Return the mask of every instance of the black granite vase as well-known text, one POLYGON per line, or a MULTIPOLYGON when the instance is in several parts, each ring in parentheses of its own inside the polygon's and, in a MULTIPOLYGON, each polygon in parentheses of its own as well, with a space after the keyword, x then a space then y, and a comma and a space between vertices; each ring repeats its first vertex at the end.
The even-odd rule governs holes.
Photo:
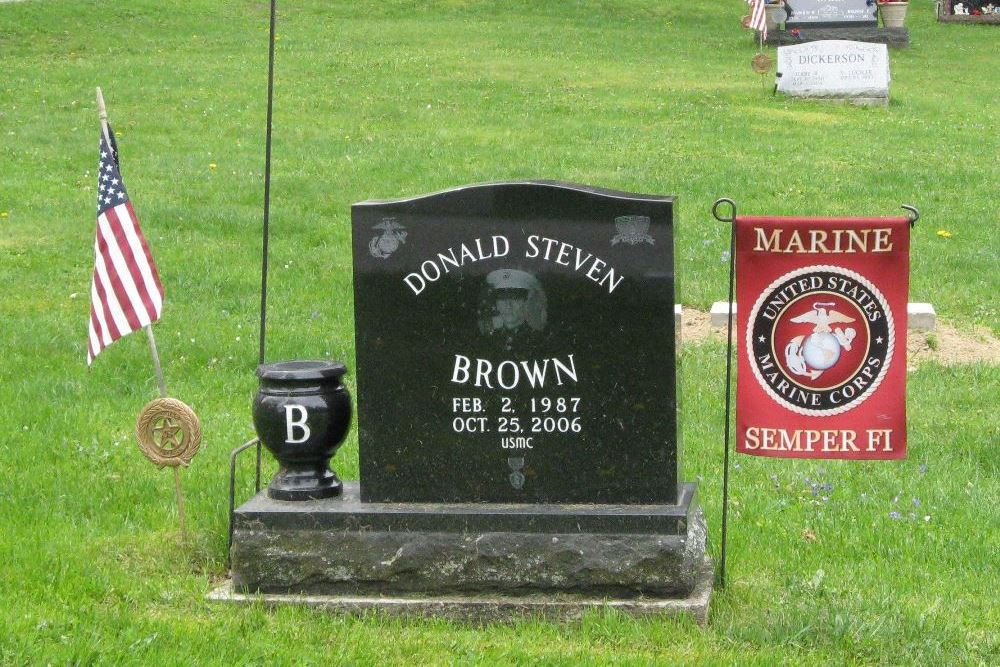
POLYGON ((329 468, 329 461, 344 440, 351 420, 352 410, 349 392, 340 380, 347 370, 343 363, 304 360, 278 362, 258 366, 257 374, 261 382, 253 404, 254 425, 260 439, 280 463, 280 470, 267 488, 269 497, 281 500, 305 500, 331 497, 340 494, 342 483, 329 468))

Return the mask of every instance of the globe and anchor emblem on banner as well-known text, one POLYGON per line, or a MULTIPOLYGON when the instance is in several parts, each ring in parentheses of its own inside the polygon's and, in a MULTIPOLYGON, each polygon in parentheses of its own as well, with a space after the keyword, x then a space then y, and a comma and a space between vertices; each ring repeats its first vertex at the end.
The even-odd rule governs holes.
POLYGON ((775 280, 760 296, 751 313, 747 333, 747 344, 752 370, 760 385, 773 400, 794 412, 816 416, 840 414, 861 404, 879 385, 888 367, 894 342, 892 316, 880 291, 868 280, 856 272, 832 266, 811 266, 788 273, 775 280))
POLYGON ((785 363, 794 375, 809 377, 814 380, 836 365, 841 357, 841 350, 850 351, 852 342, 857 337, 856 329, 852 327, 831 329, 831 324, 855 322, 857 320, 832 309, 834 302, 817 302, 812 305, 812 310, 789 320, 794 323, 809 323, 814 325, 813 333, 806 335, 800 335, 793 338, 784 348, 785 363))

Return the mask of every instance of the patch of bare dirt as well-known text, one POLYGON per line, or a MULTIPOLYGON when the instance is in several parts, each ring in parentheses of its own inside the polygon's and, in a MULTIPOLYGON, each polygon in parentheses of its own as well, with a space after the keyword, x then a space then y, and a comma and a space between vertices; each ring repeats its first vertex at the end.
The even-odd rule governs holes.
POLYGON ((912 369, 921 363, 927 361, 936 361, 942 365, 979 364, 1000 365, 1000 340, 993 336, 989 330, 983 327, 975 327, 970 330, 960 330, 938 320, 935 331, 910 331, 907 340, 908 368, 912 369))
POLYGON ((712 336, 725 338, 725 329, 713 329, 710 325, 710 317, 709 313, 691 308, 682 307, 681 338, 682 344, 687 343, 698 343, 712 336))
MULTIPOLYGON (((1000 340, 992 335, 991 331, 983 327, 961 330, 938 320, 935 331, 910 330, 907 337, 908 367, 911 371, 925 361, 935 361, 943 365, 976 364, 1000 365, 1000 340)), ((711 337, 724 341, 726 334, 725 328, 711 328, 709 313, 684 306, 682 313, 681 344, 697 344, 711 337)))

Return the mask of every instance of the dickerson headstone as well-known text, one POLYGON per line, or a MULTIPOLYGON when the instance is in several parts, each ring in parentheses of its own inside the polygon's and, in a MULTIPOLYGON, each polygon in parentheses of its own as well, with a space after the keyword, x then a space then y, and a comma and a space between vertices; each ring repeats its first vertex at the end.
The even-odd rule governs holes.
POLYGON ((635 195, 556 183, 535 182, 476 185, 412 199, 355 204, 353 210, 359 441, 363 500, 385 502, 675 503, 678 490, 678 450, 676 417, 672 198, 635 195))
POLYGON ((863 104, 888 104, 890 76, 887 45, 839 40, 823 40, 778 48, 777 81, 777 91, 791 96, 832 99, 844 99, 863 104))
POLYGON ((797 28, 877 26, 877 11, 874 0, 786 0, 788 17, 785 22, 787 29, 797 28))

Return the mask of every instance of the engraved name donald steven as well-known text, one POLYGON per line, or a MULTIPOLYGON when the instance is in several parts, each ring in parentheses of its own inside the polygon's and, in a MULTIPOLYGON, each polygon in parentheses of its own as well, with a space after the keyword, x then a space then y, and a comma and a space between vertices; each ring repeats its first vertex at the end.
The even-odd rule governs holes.
MULTIPOLYGON (((403 281, 414 295, 419 295, 430 285, 454 269, 485 260, 511 256, 511 242, 505 235, 494 235, 487 238, 477 238, 446 249, 421 262, 418 270, 404 276, 403 281)), ((604 260, 589 251, 561 240, 532 234, 525 239, 526 245, 521 256, 527 259, 536 259, 571 268, 606 290, 608 294, 613 293, 625 278, 604 260)))

